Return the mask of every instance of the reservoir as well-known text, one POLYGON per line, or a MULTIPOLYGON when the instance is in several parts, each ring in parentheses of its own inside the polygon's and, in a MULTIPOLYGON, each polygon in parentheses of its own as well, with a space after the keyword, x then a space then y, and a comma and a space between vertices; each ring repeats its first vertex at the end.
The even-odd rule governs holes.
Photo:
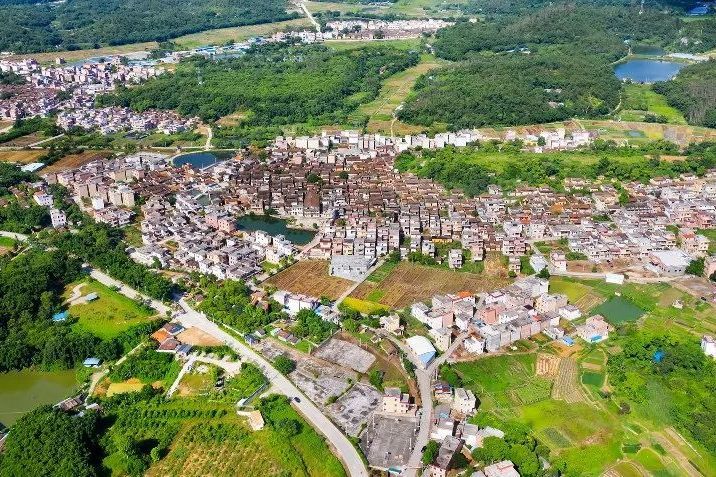
POLYGON ((58 371, 51 372, 27 370, 6 372, 0 374, 0 424, 8 427, 15 423, 23 414, 41 405, 48 404, 54 404, 70 396, 74 391, 77 384, 74 370, 58 371))
POLYGON ((621 80, 629 79, 634 82, 641 83, 651 83, 659 81, 666 81, 672 79, 686 64, 677 62, 654 60, 631 60, 626 62, 618 64, 614 71, 616 76, 621 80))
POLYGON ((273 236, 282 235, 292 242, 297 245, 304 245, 310 242, 315 235, 315 232, 308 230, 289 228, 285 220, 266 215, 255 215, 251 214, 240 217, 237 221, 237 225, 239 230, 250 232, 261 230, 273 236))

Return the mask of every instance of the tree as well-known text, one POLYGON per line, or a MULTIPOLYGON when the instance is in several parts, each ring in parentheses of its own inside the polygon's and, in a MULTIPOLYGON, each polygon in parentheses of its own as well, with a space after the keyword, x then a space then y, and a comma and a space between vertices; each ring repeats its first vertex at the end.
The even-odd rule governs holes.
POLYGON ((537 275, 537 277, 545 279, 549 279, 551 275, 547 267, 544 267, 537 275))
POLYGON ((289 358, 283 355, 279 355, 273 362, 275 368, 282 374, 287 375, 297 368, 295 362, 289 358))
POLYGON ((685 273, 697 276, 703 276, 705 271, 705 261, 702 257, 691 261, 687 267, 685 273))
POLYGON ((496 437, 488 437, 484 439, 482 447, 474 449, 472 453, 473 459, 479 462, 484 462, 485 464, 489 464, 503 460, 509 455, 509 446, 504 440, 496 437))
POLYGON ((423 464, 428 465, 433 463, 439 452, 440 445, 437 441, 430 440, 426 446, 422 456, 422 460, 423 464))
POLYGON ((97 415, 90 413, 82 417, 75 417, 48 406, 42 406, 21 417, 12 428, 12 432, 8 435, 0 467, 0 477, 13 477, 25 475, 41 475, 51 477, 94 477, 98 474, 94 465, 93 452, 97 452, 97 415))
POLYGON ((384 377, 382 371, 375 369, 369 373, 369 382, 375 387, 380 390, 384 389, 383 388, 383 381, 384 377))
POLYGON ((301 423, 295 419, 285 418, 277 421, 274 425, 278 432, 282 435, 286 437, 292 437, 297 435, 301 432, 302 428, 301 423))

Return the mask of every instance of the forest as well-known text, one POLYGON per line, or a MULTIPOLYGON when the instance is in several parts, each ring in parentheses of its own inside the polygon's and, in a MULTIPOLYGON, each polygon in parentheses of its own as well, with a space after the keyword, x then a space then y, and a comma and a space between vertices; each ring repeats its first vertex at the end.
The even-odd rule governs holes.
MULTIPOLYGON (((549 4, 535 10, 532 2, 529 10, 519 15, 495 16, 486 21, 462 22, 439 31, 432 46, 437 56, 456 63, 429 72, 418 79, 414 90, 399 113, 399 118, 407 123, 429 126, 436 124, 451 130, 489 125, 509 126, 557 121, 572 117, 597 118, 609 116, 619 104, 621 85, 613 73, 613 63, 628 54, 630 45, 649 45, 686 51, 702 51, 716 45, 716 35, 710 35, 716 28, 716 20, 709 18, 686 22, 672 12, 647 7, 642 14, 638 14, 639 5, 624 5, 619 2, 585 2, 549 4)), ((512 2, 524 6, 523 2, 512 2)))
POLYGON ((708 61, 687 66, 681 70, 676 78, 667 82, 658 82, 653 85, 653 90, 665 96, 670 105, 680 110, 685 116, 690 124, 695 124, 712 128, 716 128, 716 77, 716 60, 712 59, 708 61))
POLYGON ((237 112, 246 113, 241 126, 266 127, 297 123, 324 124, 339 124, 362 102, 376 98, 383 79, 418 63, 418 54, 407 54, 391 48, 374 48, 332 52, 323 46, 305 47, 290 47, 276 45, 258 48, 243 57, 221 61, 193 60, 180 65, 176 73, 154 79, 139 87, 119 90, 116 95, 99 97, 99 105, 124 105, 140 111, 151 108, 176 110, 185 116, 198 116, 206 122, 237 112))
POLYGON ((115 278, 125 283, 133 288, 159 300, 170 300, 177 287, 169 280, 153 272, 146 266, 136 263, 127 256, 122 239, 122 231, 103 224, 90 223, 85 225, 76 233, 66 233, 53 236, 48 239, 48 245, 54 246, 68 254, 74 254, 115 278))
POLYGON ((565 177, 595 178, 603 176, 621 181, 645 181, 658 176, 675 176, 682 173, 704 174, 709 168, 716 167, 716 143, 704 143, 690 146, 686 151, 687 158, 683 161, 669 161, 659 159, 658 155, 674 153, 675 144, 656 142, 637 148, 623 147, 597 140, 590 151, 565 154, 561 153, 533 154, 519 151, 519 145, 486 143, 458 149, 452 147, 439 150, 425 150, 418 152, 403 152, 396 160, 396 166, 401 172, 410 171, 419 176, 436 180, 449 189, 459 188, 471 197, 485 192, 489 184, 495 183, 508 190, 514 189, 518 182, 535 186, 547 185, 559 190, 565 177), (593 161, 595 153, 599 159, 593 161), (646 159, 647 154, 655 157, 646 159))
POLYGON ((608 115, 618 104, 621 85, 609 66, 589 56, 569 56, 559 49, 545 49, 535 54, 525 55, 518 53, 478 55, 463 63, 422 76, 416 83, 414 92, 398 115, 402 121, 428 126, 436 122, 447 124, 448 129, 453 130, 490 125, 511 125, 544 123, 564 120, 571 117, 596 117, 608 115))
POLYGON ((286 0, 267 0, 260 2, 245 0, 234 1, 224 0, 199 0, 192 2, 173 0, 154 1, 150 0, 108 0, 100 3, 89 0, 69 0, 65 2, 31 2, 4 0, 0 3, 0 50, 21 53, 83 49, 150 41, 160 41, 205 30, 279 21, 297 17, 297 13, 286 13, 286 0))

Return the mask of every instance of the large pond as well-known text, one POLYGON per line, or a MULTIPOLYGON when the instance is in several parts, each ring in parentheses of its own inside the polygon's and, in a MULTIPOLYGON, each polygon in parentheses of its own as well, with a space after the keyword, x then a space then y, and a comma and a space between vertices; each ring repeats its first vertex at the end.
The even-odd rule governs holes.
POLYGON ((173 159, 173 163, 176 167, 180 167, 188 163, 193 169, 200 169, 216 163, 220 161, 219 157, 210 152, 194 152, 177 156, 173 159))
POLYGON ((25 413, 41 405, 48 404, 54 404, 70 396, 75 389, 77 384, 74 370, 49 372, 26 370, 0 373, 0 424, 8 427, 13 424, 25 413))
POLYGON ((616 66, 614 71, 616 76, 621 80, 629 79, 632 81, 640 83, 651 83, 659 81, 666 81, 671 79, 687 64, 678 62, 655 60, 629 60, 616 66))
POLYGON ((237 221, 237 225, 240 230, 251 232, 258 230, 264 231, 273 236, 279 235, 283 235, 289 240, 295 244, 302 245, 309 243, 315 235, 315 232, 308 230, 290 228, 285 220, 266 215, 248 215, 240 217, 237 221))

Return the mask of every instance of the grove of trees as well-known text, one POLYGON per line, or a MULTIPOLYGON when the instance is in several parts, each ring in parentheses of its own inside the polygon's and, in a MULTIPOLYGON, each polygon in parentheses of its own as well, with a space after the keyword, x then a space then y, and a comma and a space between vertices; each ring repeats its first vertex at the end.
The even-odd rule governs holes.
POLYGON ((2 0, 0 4, 0 50, 21 53, 48 51, 72 50, 150 41, 162 41, 187 34, 212 29, 273 22, 298 17, 297 13, 286 13, 287 2, 283 0, 267 0, 262 2, 217 0, 201 0, 190 2, 167 0, 156 2, 149 0, 108 0, 100 3, 89 0, 73 0, 57 3, 46 0, 34 2, 2 0))

